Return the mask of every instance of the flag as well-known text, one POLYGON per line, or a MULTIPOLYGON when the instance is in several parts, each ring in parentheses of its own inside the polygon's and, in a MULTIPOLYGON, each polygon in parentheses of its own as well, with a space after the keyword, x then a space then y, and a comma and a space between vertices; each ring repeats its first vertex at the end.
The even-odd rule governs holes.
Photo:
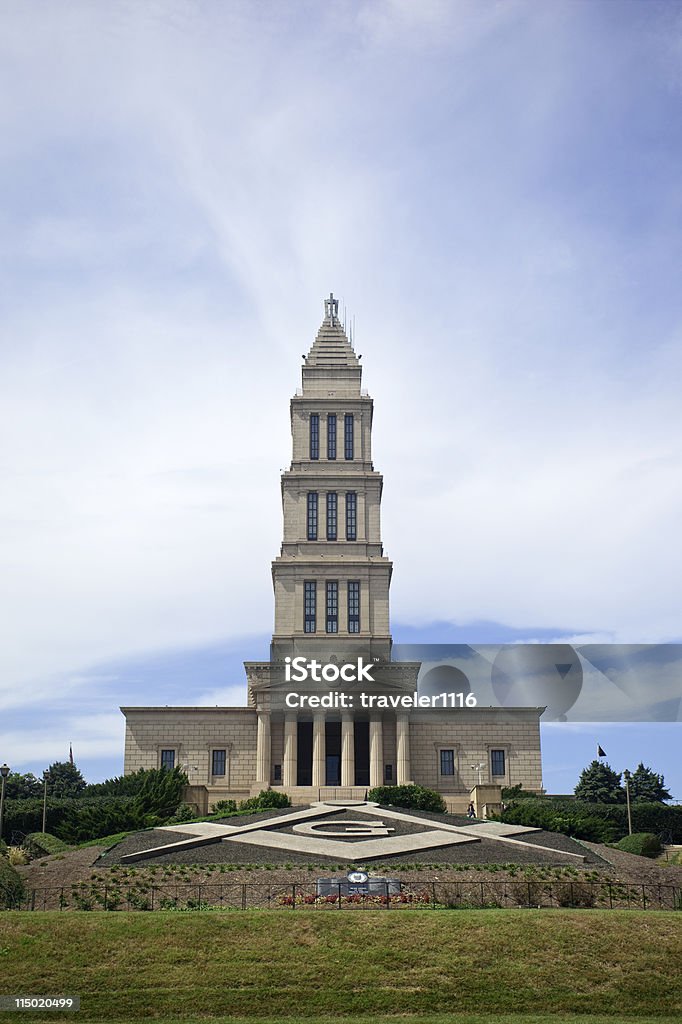
POLYGON ((605 757, 606 755, 605 751, 603 749, 599 744, 598 747, 597 754, 598 758, 605 757))
POLYGON ((72 744, 70 742, 69 755, 69 760, 72 766, 74 763, 74 761, 72 748, 72 744))

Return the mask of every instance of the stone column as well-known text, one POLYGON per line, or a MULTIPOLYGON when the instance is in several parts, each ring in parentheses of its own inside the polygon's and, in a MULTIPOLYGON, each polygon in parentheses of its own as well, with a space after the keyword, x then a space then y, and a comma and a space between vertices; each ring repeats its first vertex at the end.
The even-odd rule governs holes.
POLYGON ((270 713, 266 711, 258 711, 257 735, 256 782, 264 788, 269 787, 271 770, 271 742, 270 713))
POLYGON ((321 787, 325 785, 326 781, 326 754, 325 719, 324 714, 318 712, 314 714, 313 723, 313 750, 312 783, 313 787, 321 787))
POLYGON ((370 756, 370 786, 371 788, 383 785, 383 731, 381 718, 372 718, 370 721, 369 738, 370 756))
POLYGON ((406 785, 411 783, 410 739, 409 732, 409 719, 407 715, 399 714, 396 718, 397 774, 397 785, 406 785))
POLYGON ((342 714, 342 721, 341 748, 341 785, 344 787, 352 787, 355 783, 355 759, 354 736, 354 722, 352 716, 348 714, 342 714))
POLYGON ((284 731, 283 783, 285 787, 293 787, 297 785, 297 719, 295 715, 289 715, 285 716, 284 731))

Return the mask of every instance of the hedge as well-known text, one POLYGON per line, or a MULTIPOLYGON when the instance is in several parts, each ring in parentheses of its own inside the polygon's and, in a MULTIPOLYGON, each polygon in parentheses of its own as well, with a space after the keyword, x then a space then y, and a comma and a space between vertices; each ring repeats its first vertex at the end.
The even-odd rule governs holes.
MULTIPOLYGON (((172 770, 160 769, 135 773, 135 792, 122 795, 82 795, 78 797, 59 799, 47 797, 46 831, 67 843, 77 843, 117 833, 142 829, 165 823, 175 812, 179 805, 187 778, 181 770, 177 768, 172 770)), ((43 800, 34 798, 23 800, 6 800, 3 824, 3 838, 10 838, 14 831, 28 835, 42 830, 43 800)))
POLYGON ((24 847, 32 857, 43 855, 50 855, 58 853, 68 849, 68 845, 60 839, 50 833, 36 832, 27 835, 23 843, 24 847))
MULTIPOLYGON (((577 800, 548 798, 519 800, 502 813, 501 820, 508 823, 529 825, 599 843, 616 842, 628 834, 627 808, 623 805, 609 805, 577 800)), ((646 803, 637 801, 631 805, 632 825, 637 833, 669 834, 673 843, 682 842, 682 806, 669 806, 659 803, 646 803)))
POLYGON ((662 844, 658 836, 651 833, 636 833, 624 837, 616 844, 618 849, 623 851, 641 856, 651 857, 655 857, 662 851, 662 844))
POLYGON ((403 785, 401 786, 382 786, 371 789, 367 796, 368 800, 384 805, 390 805, 432 812, 444 813, 447 809, 442 797, 438 792, 416 785, 403 785))

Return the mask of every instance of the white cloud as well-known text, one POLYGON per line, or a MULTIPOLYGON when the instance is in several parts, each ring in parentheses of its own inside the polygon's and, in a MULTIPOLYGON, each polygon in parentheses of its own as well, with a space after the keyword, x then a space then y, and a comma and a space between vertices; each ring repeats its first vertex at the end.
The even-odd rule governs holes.
POLYGON ((333 8, 292 5, 72 5, 67 9, 15 4, 5 22, 0 118, 7 147, 0 182, 7 197, 0 265, 8 301, 0 343, 0 430, 11 439, 0 462, 3 700, 43 700, 54 679, 115 657, 267 629, 273 618, 269 562, 279 548, 278 473, 289 457, 287 400, 298 382, 299 357, 311 344, 330 287, 357 313, 358 346, 376 407, 374 455, 385 476, 384 518, 387 552, 394 557, 393 614, 404 622, 493 620, 521 628, 569 629, 633 643, 679 637, 680 412, 678 390, 680 344, 674 223, 678 162, 665 133, 667 111, 657 106, 659 157, 645 173, 638 167, 638 119, 657 94, 659 66, 639 60, 638 44, 663 55, 667 41, 625 33, 605 52, 608 24, 570 4, 555 18, 528 4, 351 4, 341 25, 333 8), (607 132, 626 128, 620 178, 607 132))

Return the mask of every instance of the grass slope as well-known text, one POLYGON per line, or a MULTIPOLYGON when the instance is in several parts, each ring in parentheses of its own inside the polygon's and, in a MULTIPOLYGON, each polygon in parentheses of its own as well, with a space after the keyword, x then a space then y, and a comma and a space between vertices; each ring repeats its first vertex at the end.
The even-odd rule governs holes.
POLYGON ((648 1018, 682 1015, 682 984, 678 969, 682 956, 682 915, 655 912, 583 911, 294 911, 223 913, 0 913, 0 991, 4 993, 81 995, 82 1009, 73 1019, 134 1021, 154 1016, 163 1020, 259 1016, 263 1018, 300 1020, 328 1016, 423 1014, 583 1014, 648 1018))

